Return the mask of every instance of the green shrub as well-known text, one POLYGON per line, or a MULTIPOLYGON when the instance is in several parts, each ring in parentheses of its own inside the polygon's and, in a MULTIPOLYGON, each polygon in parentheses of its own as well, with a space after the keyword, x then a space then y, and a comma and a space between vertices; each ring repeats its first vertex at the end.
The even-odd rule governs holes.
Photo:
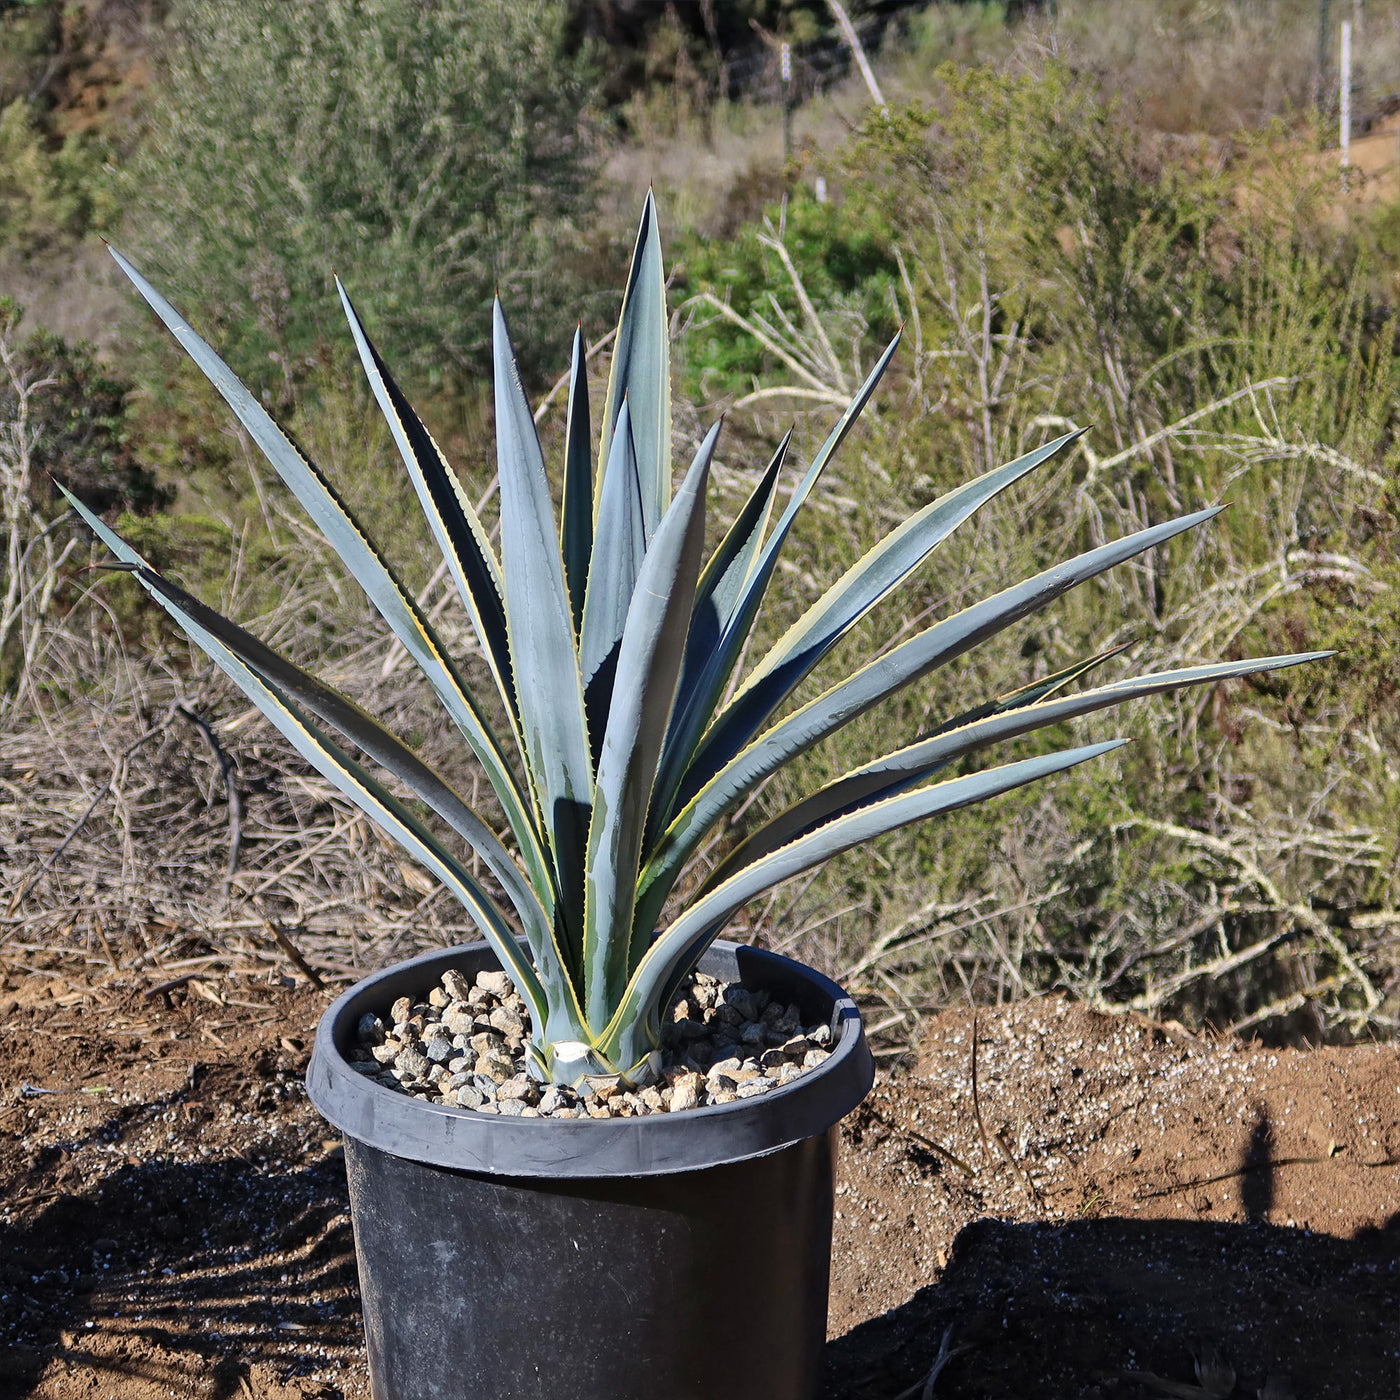
POLYGON ((126 186, 127 246, 161 269, 164 283, 200 312, 260 388, 285 391, 303 376, 323 338, 339 336, 331 278, 336 271, 353 287, 372 288, 386 348, 420 383, 450 384, 487 363, 490 297, 497 286, 519 308, 527 342, 550 347, 551 365, 561 351, 574 222, 588 209, 593 162, 589 133, 592 80, 587 60, 564 52, 565 9, 536 0, 332 0, 313 6, 289 6, 277 0, 181 0, 171 15, 172 32, 146 112, 144 140, 126 186))

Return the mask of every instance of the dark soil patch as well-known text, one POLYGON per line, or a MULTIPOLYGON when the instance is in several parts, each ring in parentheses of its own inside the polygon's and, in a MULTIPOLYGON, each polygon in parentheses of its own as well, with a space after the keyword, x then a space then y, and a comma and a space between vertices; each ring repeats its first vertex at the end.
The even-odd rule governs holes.
MULTIPOLYGON (((971 1092, 972 1022, 964 1012, 935 1019, 916 1073, 882 1084, 845 1128, 833 1271, 829 1400, 919 1398, 946 1336, 949 1354, 930 1393, 936 1397, 1239 1397, 1396 1400, 1400 1374, 1400 1048, 1276 1052, 1186 1038, 1046 999, 983 1016, 977 1041, 979 1130, 971 1092)), ((21 989, 0 1036, 0 1396, 44 1400, 194 1396, 220 1400, 368 1400, 340 1150, 299 1087, 323 993, 221 977, 187 984, 161 999, 118 987, 21 989)))

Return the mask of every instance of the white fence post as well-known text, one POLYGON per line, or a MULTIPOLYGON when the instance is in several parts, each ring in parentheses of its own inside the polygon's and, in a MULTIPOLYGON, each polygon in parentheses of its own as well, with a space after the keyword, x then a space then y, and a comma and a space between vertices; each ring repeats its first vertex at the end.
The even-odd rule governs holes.
POLYGON ((1351 58, 1352 22, 1345 19, 1341 25, 1339 88, 1340 164, 1344 170, 1350 165, 1349 151, 1351 120, 1351 58))

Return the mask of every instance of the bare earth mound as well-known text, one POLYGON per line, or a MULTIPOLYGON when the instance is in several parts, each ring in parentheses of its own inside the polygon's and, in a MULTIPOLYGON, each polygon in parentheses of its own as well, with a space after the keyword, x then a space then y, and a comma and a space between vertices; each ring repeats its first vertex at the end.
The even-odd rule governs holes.
MULTIPOLYGON (((1387 1400, 1400 1396, 1400 1048, 1274 1051, 1186 1038, 1049 999, 980 1017, 974 1106, 972 1020, 966 1012, 935 1018, 916 1073, 881 1085, 845 1128, 833 1271, 830 1400, 1089 1396, 1387 1400)), ((367 1400, 352 1247, 338 1147, 301 1092, 300 1078, 324 994, 232 978, 188 982, 162 996, 34 979, 7 993, 0 1061, 0 1396, 50 1400, 179 1396, 367 1400)))

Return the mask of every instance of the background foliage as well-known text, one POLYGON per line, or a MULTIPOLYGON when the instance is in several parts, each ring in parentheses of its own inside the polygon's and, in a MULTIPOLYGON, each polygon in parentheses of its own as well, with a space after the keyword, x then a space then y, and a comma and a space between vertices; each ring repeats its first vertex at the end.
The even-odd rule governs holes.
MULTIPOLYGON (((610 326, 639 193, 656 180, 673 270, 678 428, 694 440, 726 408, 714 516, 730 519, 787 426, 809 455, 881 346, 902 324, 905 343, 871 411, 799 524, 767 627, 774 635, 862 551, 935 493, 1076 423, 1092 427, 1073 457, 1016 488, 937 552, 900 615, 878 614, 828 669, 1074 552, 1188 509, 1230 502, 1214 526, 1082 590, 856 725, 794 781, 805 789, 942 715, 1112 646, 1102 676, 1313 646, 1340 649, 1330 664, 1137 706, 1114 723, 1136 741, 1104 764, 924 830, 902 833, 749 911, 753 934, 830 967, 887 1010, 887 1035, 915 1034, 921 1009, 954 996, 1009 997, 1061 985, 1090 1000, 1280 1037, 1392 1034, 1400 1011, 1396 443, 1400 180, 1392 162, 1343 180, 1329 151, 1336 70, 1317 66, 1317 8, 1307 4, 1143 5, 1061 0, 1054 12, 989 4, 853 5, 890 103, 883 115, 840 73, 804 91, 790 160, 767 82, 767 33, 819 46, 832 31, 824 4, 516 5, 394 0, 332 0, 304 32, 270 1, 186 0, 143 20, 132 5, 1 9, 0 262, 95 285, 89 307, 37 326, 8 319, 0 413, 11 540, 6 721, 25 754, 63 737, 73 772, 108 781, 110 758, 82 748, 94 703, 114 736, 179 697, 220 721, 252 829, 223 908, 201 911, 188 878, 143 866, 139 813, 109 888, 179 915, 201 957, 243 950, 233 926, 274 912, 327 969, 454 935, 453 914, 340 814, 337 841, 279 881, 329 820, 325 796, 279 769, 221 684, 111 578, 79 573, 88 546, 47 515, 42 471, 109 483, 108 511, 164 512, 123 527, 218 605, 307 661, 317 658, 449 766, 450 752, 357 599, 243 443, 139 316, 110 327, 91 230, 112 227, 244 375, 278 403, 453 637, 461 623, 411 521, 403 483, 348 366, 327 274, 347 275, 382 346, 490 516, 490 400, 478 375, 492 285, 500 283, 550 442, 559 441, 565 312, 581 312, 590 345, 610 326), (331 905, 353 887, 362 928, 393 912, 393 935, 348 947, 331 905)), ((0 874, 16 902, 0 934, 78 957, 93 937, 78 884, 19 859, 0 874)), ((1358 117, 1386 121, 1380 74, 1400 39, 1400 6, 1366 4, 1358 117)), ((71 823, 31 805, 0 813, 34 851, 54 849, 71 823)), ((710 858, 793 795, 781 782, 736 818, 710 858)), ((231 791, 210 776, 202 820, 216 851, 231 791)), ((1043 743, 1107 736, 1102 720, 1043 743)), ((51 802, 66 814, 87 779, 51 802)))

